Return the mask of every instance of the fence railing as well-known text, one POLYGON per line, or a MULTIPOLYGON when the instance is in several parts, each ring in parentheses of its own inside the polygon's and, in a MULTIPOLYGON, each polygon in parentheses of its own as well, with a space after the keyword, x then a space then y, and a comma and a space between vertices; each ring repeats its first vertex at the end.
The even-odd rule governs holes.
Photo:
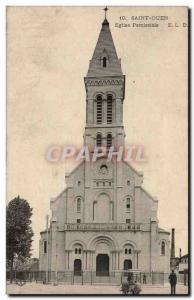
MULTIPOLYGON (((73 271, 69 271, 59 272, 49 271, 47 277, 46 271, 32 271, 34 272, 26 271, 14 271, 12 274, 13 283, 15 281, 22 280, 28 282, 37 282, 46 283, 48 277, 48 283, 64 284, 77 285, 75 284, 84 285, 96 285, 100 284, 109 285, 119 285, 123 282, 124 278, 128 276, 128 273, 124 271, 122 272, 110 272, 107 277, 107 273, 103 276, 99 276, 93 271, 82 271, 79 275, 75 275, 73 271)), ((141 272, 133 272, 133 280, 135 280, 142 284, 149 284, 153 285, 157 284, 162 285, 169 282, 168 280, 169 274, 167 273, 163 273, 153 272, 149 273, 141 272)), ((188 285, 188 274, 177 274, 177 282, 185 285, 188 285)), ((9 270, 6 275, 8 282, 11 278, 9 270)))
POLYGON ((110 231, 139 231, 140 229, 141 223, 66 223, 68 224, 64 224, 64 230, 68 231, 68 230, 72 231, 73 230, 78 231, 76 230, 83 231, 105 231, 103 230, 110 231))

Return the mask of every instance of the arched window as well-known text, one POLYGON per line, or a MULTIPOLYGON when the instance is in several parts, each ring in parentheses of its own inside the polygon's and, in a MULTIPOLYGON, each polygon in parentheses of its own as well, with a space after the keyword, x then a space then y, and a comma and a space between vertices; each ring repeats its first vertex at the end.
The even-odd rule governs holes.
POLYGON ((104 69, 107 65, 107 58, 105 57, 103 57, 103 67, 104 69))
POLYGON ((75 249, 75 254, 79 253, 78 252, 78 249, 76 247, 75 249))
POLYGON ((124 249, 125 254, 132 254, 132 250, 128 245, 127 248, 124 249))
POLYGON ((79 254, 81 254, 81 248, 79 248, 79 254))
POLYGON ((96 145, 97 147, 101 147, 102 145, 102 137, 100 133, 98 133, 96 137, 96 145))
POLYGON ((107 148, 110 148, 112 145, 112 135, 109 133, 107 136, 107 148))
POLYGON ((102 99, 101 95, 98 95, 97 98, 97 117, 96 115, 97 119, 97 124, 101 124, 102 122, 102 99))
POLYGON ((107 100, 107 124, 111 124, 112 122, 112 108, 113 110, 112 103, 112 95, 108 95, 107 100))
POLYGON ((166 242, 162 241, 161 246, 161 255, 165 255, 165 243, 166 242))
POLYGON ((128 196, 126 199, 126 210, 129 211, 130 209, 130 198, 128 196))
POLYGON ((80 213, 81 211, 81 198, 77 198, 77 213, 80 213))

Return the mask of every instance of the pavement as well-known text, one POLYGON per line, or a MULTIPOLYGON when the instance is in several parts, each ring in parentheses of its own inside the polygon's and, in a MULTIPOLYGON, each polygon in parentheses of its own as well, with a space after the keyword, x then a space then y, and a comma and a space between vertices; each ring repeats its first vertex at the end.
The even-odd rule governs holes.
MULTIPOLYGON (((27 283, 23 286, 19 286, 15 283, 11 284, 7 284, 6 293, 9 294, 46 294, 61 294, 66 295, 75 294, 104 295, 121 295, 120 286, 94 285, 67 285, 61 284, 57 285, 51 284, 46 284, 31 282, 33 283, 27 283)), ((170 288, 169 284, 165 284, 164 286, 160 285, 141 285, 142 290, 140 295, 161 295, 159 294, 166 295, 170 295, 170 288)), ((176 293, 183 295, 188 295, 188 287, 181 284, 177 284, 176 289, 176 293)))

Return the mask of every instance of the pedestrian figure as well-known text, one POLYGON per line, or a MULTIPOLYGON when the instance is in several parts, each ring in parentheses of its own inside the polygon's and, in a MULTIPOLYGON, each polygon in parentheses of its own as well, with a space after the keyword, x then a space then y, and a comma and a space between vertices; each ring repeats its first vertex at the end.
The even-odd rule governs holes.
POLYGON ((139 283, 136 281, 135 280, 134 286, 131 291, 132 295, 136 295, 140 294, 141 290, 141 286, 140 283, 139 283))
POLYGON ((129 271, 127 279, 129 283, 132 282, 133 282, 133 274, 134 273, 130 272, 129 271))
POLYGON ((146 284, 146 275, 144 273, 143 278, 143 284, 146 284))
POLYGON ((171 295, 175 295, 176 293, 176 289, 177 277, 173 269, 169 277, 169 281, 171 286, 171 295))
POLYGON ((129 283, 127 279, 127 278, 124 277, 122 284, 121 290, 124 295, 128 294, 129 292, 129 283))

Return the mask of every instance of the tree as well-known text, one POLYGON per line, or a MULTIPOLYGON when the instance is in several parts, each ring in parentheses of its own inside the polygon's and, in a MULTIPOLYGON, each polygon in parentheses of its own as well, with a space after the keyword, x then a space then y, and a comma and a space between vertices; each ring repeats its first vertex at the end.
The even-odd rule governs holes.
POLYGON ((22 199, 18 196, 9 202, 6 209, 6 236, 7 242, 6 240, 7 250, 7 263, 9 266, 11 272, 10 276, 10 280, 12 283, 12 278, 14 258, 21 259, 22 261, 26 258, 29 258, 31 255, 31 247, 33 232, 31 227, 31 223, 32 209, 29 204, 26 200, 22 199))

